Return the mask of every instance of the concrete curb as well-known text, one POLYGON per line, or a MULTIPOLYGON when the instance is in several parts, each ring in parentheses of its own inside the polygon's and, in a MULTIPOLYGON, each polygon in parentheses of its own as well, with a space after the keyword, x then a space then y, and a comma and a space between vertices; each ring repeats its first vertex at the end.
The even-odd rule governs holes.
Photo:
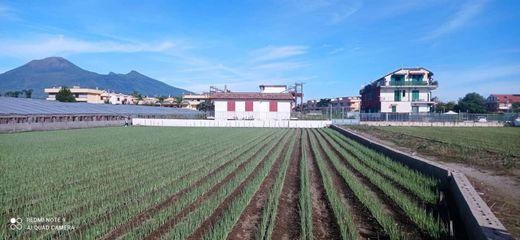
POLYGON ((399 162, 427 175, 435 177, 441 180, 441 184, 451 193, 455 201, 456 208, 470 239, 492 239, 496 240, 509 239, 513 239, 501 222, 496 217, 479 195, 464 174, 435 162, 406 153, 369 139, 351 131, 331 124, 331 128, 356 141, 368 147, 384 154, 399 162))

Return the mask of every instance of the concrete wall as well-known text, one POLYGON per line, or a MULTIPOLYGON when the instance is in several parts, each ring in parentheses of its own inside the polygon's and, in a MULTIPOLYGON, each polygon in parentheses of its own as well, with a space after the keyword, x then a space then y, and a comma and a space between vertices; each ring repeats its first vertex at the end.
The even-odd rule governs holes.
POLYGON ((118 126, 124 126, 124 120, 115 120, 113 121, 80 121, 58 122, 51 122, 29 123, 18 123, 0 124, 0 133, 11 133, 15 132, 36 131, 56 130, 61 129, 87 128, 97 127, 118 126))
POLYGON ((298 120, 294 121, 280 120, 265 121, 245 120, 201 120, 179 119, 151 119, 134 118, 132 121, 133 125, 140 126, 161 126, 184 127, 253 127, 276 128, 320 128, 328 126, 331 124, 331 121, 312 121, 298 120))
POLYGON ((465 175, 455 170, 429 160, 408 154, 371 140, 346 129, 331 125, 331 127, 346 136, 368 147, 384 154, 399 162, 403 163, 411 168, 423 173, 440 179, 444 188, 452 194, 458 213, 468 235, 469 239, 512 239, 512 238, 500 221, 496 217, 484 201, 480 197, 465 175))
POLYGON ((441 127, 502 127, 503 124, 496 122, 472 122, 474 121, 468 122, 419 122, 389 121, 362 121, 359 123, 363 125, 376 126, 418 126, 441 127))

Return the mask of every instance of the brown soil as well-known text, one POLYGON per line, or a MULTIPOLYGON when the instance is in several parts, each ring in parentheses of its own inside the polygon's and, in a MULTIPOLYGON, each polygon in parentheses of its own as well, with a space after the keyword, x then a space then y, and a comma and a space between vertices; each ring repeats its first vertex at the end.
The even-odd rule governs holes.
POLYGON ((301 153, 298 149, 292 157, 288 167, 286 176, 280 197, 275 223, 273 230, 273 236, 277 239, 299 239, 300 233, 300 218, 298 201, 300 188, 300 169, 299 162, 300 164, 301 153))
MULTIPOLYGON (((416 225, 396 203, 391 199, 366 177, 354 169, 347 160, 343 158, 339 152, 325 139, 325 143, 327 148, 331 149, 334 154, 340 159, 342 164, 350 170, 359 181, 362 184, 367 187, 366 189, 374 196, 378 198, 385 208, 386 212, 391 215, 398 224, 401 229, 408 234, 408 239, 420 238, 421 239, 429 239, 427 235, 419 229, 416 225)), ((334 168, 330 159, 325 157, 327 164, 330 168, 334 168)), ((326 156, 323 152, 323 157, 326 156)), ((323 151, 323 145, 321 150, 323 151)))
MULTIPOLYGON (((333 179, 334 184, 338 189, 343 201, 349 209, 353 217, 354 222, 356 225, 360 235, 364 238, 377 239, 388 239, 388 237, 381 226, 377 221, 371 214, 367 208, 357 198, 352 190, 348 186, 336 168, 331 164, 330 159, 327 158, 323 149, 323 146, 320 146, 318 150, 322 156, 324 156, 327 160, 327 165, 333 179)), ((313 132, 316 134, 322 134, 320 133, 313 132)), ((332 147, 330 144, 327 146, 332 147)))
MULTIPOLYGON (((257 191, 249 204, 243 212, 227 238, 228 240, 237 239, 254 239, 256 233, 257 233, 261 218, 262 218, 262 211, 269 196, 269 192, 276 180, 276 177, 279 173, 280 167, 283 163, 282 159, 284 158, 284 154, 280 154, 279 159, 275 163, 272 170, 260 186, 259 191, 257 191)), ((299 141, 296 141, 293 148, 293 157, 299 150, 299 141)), ((301 131, 298 131, 297 139, 299 139, 301 131)))
MULTIPOLYGON (((238 154, 235 158, 228 161, 207 175, 203 177, 191 185, 173 194, 169 197, 156 205, 149 208, 143 211, 137 215, 130 219, 125 223, 117 227, 103 237, 102 239, 116 239, 121 236, 125 234, 130 230, 138 226, 142 223, 149 219, 154 215, 160 211, 167 208, 175 203, 176 199, 190 191, 190 190, 206 181, 211 177, 222 170, 228 165, 240 157, 238 154)), ((232 174, 236 174, 236 170, 237 171, 251 160, 251 158, 240 165, 232 174)), ((252 149, 254 146, 249 148, 242 152, 244 153, 252 149)), ((263 148, 267 146, 267 142, 261 147, 263 148)))
POLYGON ((310 145, 309 138, 305 139, 306 143, 307 159, 308 161, 310 194, 312 202, 312 210, 313 232, 314 238, 318 240, 339 239, 341 238, 338 225, 329 201, 328 201, 324 187, 321 174, 318 169, 316 161, 310 150, 310 145))
MULTIPOLYGON (((233 200, 241 194, 243 190, 247 185, 256 175, 266 163, 270 156, 273 155, 276 146, 282 143, 283 138, 279 138, 281 139, 271 148, 267 154, 255 168, 252 173, 247 176, 247 178, 242 181, 239 186, 235 188, 233 192, 228 195, 224 200, 205 221, 201 224, 199 228, 194 231, 187 239, 194 240, 198 239, 202 239, 205 233, 206 233, 219 221, 221 216, 227 211, 233 200)), ((282 157, 278 156, 276 161, 281 162, 282 157)), ((157 238, 144 238, 147 239, 159 239, 157 238)), ((274 168, 270 168, 270 172, 272 172, 274 168)), ((226 182, 231 179, 226 179, 226 182)))

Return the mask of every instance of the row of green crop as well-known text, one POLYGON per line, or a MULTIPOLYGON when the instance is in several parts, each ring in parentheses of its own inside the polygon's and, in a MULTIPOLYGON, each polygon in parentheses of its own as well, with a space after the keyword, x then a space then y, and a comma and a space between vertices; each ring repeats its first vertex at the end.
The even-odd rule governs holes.
POLYGON ((313 214, 312 205, 312 201, 310 193, 310 179, 308 165, 308 161, 307 152, 308 146, 306 141, 303 141, 303 139, 307 139, 307 131, 304 131, 299 140, 300 142, 301 159, 300 160, 300 186, 299 205, 301 228, 301 239, 308 240, 313 240, 313 229, 312 212, 313 214))
MULTIPOLYGON (((131 171, 137 174, 128 174, 128 171, 111 174, 106 177, 99 177, 95 184, 85 185, 85 188, 77 189, 70 188, 65 191, 56 191, 55 196, 51 196, 51 199, 56 198, 61 200, 53 202, 65 207, 58 208, 54 211, 48 210, 44 213, 50 216, 66 216, 71 219, 81 216, 85 211, 95 207, 110 197, 111 202, 115 202, 119 193, 127 195, 137 190, 147 190, 138 186, 148 185, 152 186, 149 190, 153 190, 158 189, 161 182, 156 181, 161 175, 165 179, 173 177, 178 177, 178 175, 169 173, 172 171, 179 174, 184 172, 178 170, 183 169, 190 169, 196 162, 189 162, 182 160, 193 154, 180 149, 173 152, 160 152, 162 154, 152 155, 145 159, 141 160, 140 156, 136 156, 132 157, 138 165, 131 171), (165 168, 166 164, 175 167, 172 169, 165 168), (96 196, 96 198, 90 200, 92 196, 96 196), (187 163, 192 166, 186 166, 187 163), (124 188, 121 186, 129 186, 124 188)), ((204 149, 204 151, 198 153, 201 159, 211 156, 211 150, 217 149, 204 149)), ((231 146, 236 143, 232 141, 223 141, 223 146, 231 146)), ((38 215, 43 213, 25 213, 31 215, 38 215)), ((210 142, 202 142, 207 144, 210 142)))
MULTIPOLYGON (((111 195, 115 192, 101 185, 93 185, 100 186, 96 189, 104 189, 109 191, 99 192, 93 192, 94 194, 89 195, 79 192, 75 195, 61 195, 61 197, 75 199, 84 202, 96 201, 103 205, 93 204, 92 205, 86 204, 87 208, 80 210, 86 213, 77 215, 73 218, 68 218, 67 223, 71 223, 77 227, 87 224, 99 216, 103 216, 106 212, 110 212, 119 206, 126 204, 135 203, 135 205, 144 206, 143 203, 149 199, 136 202, 134 193, 143 193, 160 190, 162 185, 163 188, 169 183, 173 181, 179 176, 192 169, 188 167, 195 165, 184 164, 180 161, 174 161, 170 156, 165 160, 164 154, 168 152, 166 147, 161 151, 157 151, 161 154, 150 154, 151 158, 157 160, 149 163, 145 171, 139 172, 130 172, 127 174, 135 179, 131 186, 126 182, 117 181, 111 182, 101 178, 100 183, 113 186, 118 185, 123 187, 127 186, 136 188, 139 190, 132 189, 133 191, 120 195, 119 198, 108 201, 103 201, 99 202, 100 197, 105 200, 107 196, 111 195), (163 167, 156 168, 155 163, 167 161, 169 158, 171 161, 158 165, 163 167), (146 181, 139 182, 139 177, 146 181), (154 174, 156 178, 154 182, 153 178, 154 174), (135 177, 131 175, 137 173, 135 177)), ((55 202, 47 201, 29 208, 27 210, 42 212, 54 209, 67 209, 68 205, 62 206, 59 205, 59 198, 55 202)), ((193 159, 195 163, 199 164, 201 157, 208 157, 215 149, 206 147, 202 149, 205 153, 193 159)), ((169 195, 170 187, 167 192, 157 192, 155 202, 162 200, 169 195)), ((224 144, 230 146, 234 145, 238 146, 237 143, 242 143, 238 139, 232 142, 224 144)), ((110 221, 112 216, 107 215, 105 219, 98 219, 95 221, 110 221)), ((249 133, 249 136, 255 136, 255 131, 249 133)), ((90 160, 89 156, 83 156, 87 161, 90 160)), ((77 206, 72 205, 70 209, 77 209, 77 206)), ((131 159, 135 162, 140 162, 140 159, 131 159)), ((80 172, 87 169, 78 169, 75 171, 80 172)), ((61 172, 67 177, 69 172, 61 172)), ((175 157, 182 157, 182 155, 178 155, 175 157)), ((52 148, 48 151, 54 151, 52 148)), ((193 161, 184 161, 191 163, 193 161)), ((212 142, 209 139, 208 143, 212 142)), ((222 154, 223 157, 227 155, 222 154)), ((41 159, 44 161, 47 159, 41 159)), ((123 209, 126 211, 129 209, 123 209)), ((203 151, 198 151, 198 153, 203 151)))
MULTIPOLYGON (((267 166, 271 166, 274 160, 269 158, 265 159, 270 153, 270 151, 261 151, 253 156, 253 164, 248 164, 245 168, 240 171, 220 189, 214 194, 200 204, 195 210, 191 212, 170 230, 168 235, 168 239, 184 239, 190 235, 203 224, 202 223, 209 217, 228 195, 234 191, 236 187, 240 185, 250 174, 254 173, 253 171, 262 160, 269 160, 264 164, 267 166)), ((269 143, 269 149, 275 149, 275 152, 279 152, 282 148, 282 145, 277 143, 284 142, 286 137, 280 139, 280 141, 273 141, 269 143)), ((264 167, 262 170, 255 173, 256 177, 263 172, 268 167, 264 167)), ((284 134, 288 132, 285 130, 280 133, 284 134)))
MULTIPOLYGON (((244 145, 236 145, 236 148, 232 148, 230 153, 226 155, 218 156, 209 164, 206 164, 204 171, 199 172, 192 177, 185 179, 175 186, 175 190, 171 192, 173 193, 181 191, 186 191, 183 195, 176 199, 174 204, 165 209, 153 216, 153 220, 142 222, 128 233, 129 238, 133 238, 138 239, 155 229, 169 217, 174 215, 180 211, 199 197, 206 193, 215 183, 220 181, 242 164, 257 151, 264 146, 259 144, 262 140, 258 141, 250 142, 244 145), (219 168, 221 166, 225 166, 214 173, 208 178, 201 182, 198 180, 206 176, 215 169, 219 168), (193 186, 195 182, 200 182, 195 186, 193 186)), ((158 201, 165 198, 160 197, 148 205, 152 206, 158 203, 158 201)), ((130 217, 121 216, 118 221, 124 221, 130 217)), ((274 140, 277 136, 270 136, 267 140, 274 140)), ((105 228, 100 232, 104 232, 109 228, 105 228)), ((137 212, 129 214, 132 215, 137 214, 137 212)), ((140 205, 143 203, 135 203, 140 205)))
MULTIPOLYGON (((143 156, 148 153, 139 148, 126 148, 121 151, 113 152, 114 147, 110 141, 106 144, 98 138, 94 137, 88 137, 89 134, 81 134, 74 132, 62 132, 47 136, 39 136, 47 133, 29 133, 26 135, 39 135, 37 136, 28 136, 22 139, 18 139, 18 135, 14 135, 13 142, 24 142, 19 145, 30 145, 31 149, 22 150, 24 146, 16 146, 16 148, 6 152, 9 153, 7 164, 16 162, 16 166, 8 166, 12 169, 17 169, 17 166, 22 167, 24 171, 17 171, 18 183, 23 186, 12 190, 22 194, 27 197, 34 197, 41 193, 53 193, 53 190, 61 190, 66 189, 72 184, 95 180, 101 177, 95 175, 96 171, 101 170, 109 173, 120 168, 118 164, 125 164, 122 166, 128 166, 121 161, 104 161, 108 156, 118 158, 122 160, 128 159, 129 156, 133 156, 141 154, 143 156), (73 173, 64 175, 62 171, 48 171, 59 165, 60 170, 89 170, 78 174, 73 173), (46 188, 42 188, 31 184, 36 180, 46 183, 46 188), (70 143, 76 138, 81 139, 82 144, 70 143), (103 160, 104 164, 93 164, 103 160), (36 189, 24 188, 26 187, 33 187, 36 189), (31 166, 36 164, 37 168, 31 166), (47 189, 52 191, 44 191, 47 189), (54 181, 47 181, 50 179, 54 181)), ((128 139, 127 142, 130 146, 140 139, 128 139)), ((114 129, 108 129, 107 132, 112 132, 114 129)), ((17 196, 13 193, 9 194, 13 196, 17 196)), ((151 152, 154 146, 151 146, 151 152)), ((12 197, 16 200, 22 200, 12 197)))
POLYGON ((256 238, 264 240, 267 239, 272 239, 272 233, 274 228, 274 224, 276 219, 276 215, 279 204, 280 197, 286 177, 290 160, 291 155, 293 151, 293 148, 289 148, 289 153, 286 154, 283 163, 282 163, 275 180, 262 211, 261 218, 258 230, 256 234, 256 238))
MULTIPOLYGON (((269 155, 270 164, 265 164, 261 170, 244 188, 237 197, 231 199, 231 204, 227 208, 223 215, 220 215, 220 219, 216 224, 212 226, 209 232, 205 234, 203 238, 208 240, 217 239, 223 239, 228 236, 233 226, 238 220, 241 214, 249 204, 254 195, 259 189, 262 182, 272 169, 272 165, 279 156, 283 154, 283 147, 269 155)), ((293 133, 289 135, 288 139, 292 139, 289 143, 286 141, 280 146, 289 146, 289 150, 285 152, 285 156, 280 159, 286 161, 290 160, 293 149, 290 146, 294 145, 295 140, 294 135, 294 130, 293 133)))
MULTIPOLYGON (((102 208, 95 208, 90 210, 87 215, 81 217, 82 222, 79 224, 89 224, 89 222, 97 221, 101 220, 88 229, 85 234, 100 232, 99 228, 105 229, 109 226, 115 225, 118 221, 116 219, 119 214, 123 216, 131 216, 131 214, 135 214, 146 206, 152 206, 156 204, 182 188, 188 187, 192 182, 206 175, 211 171, 221 165, 230 155, 228 155, 234 151, 238 154, 240 153, 239 146, 236 145, 236 148, 230 148, 230 150, 214 156, 205 160, 195 158, 193 162, 198 163, 196 167, 201 169, 200 170, 184 178, 169 187, 163 191, 156 192, 156 194, 150 195, 148 191, 156 190, 160 190, 160 188, 151 189, 146 187, 139 186, 137 192, 132 195, 123 195, 119 198, 104 204, 102 208), (118 208, 124 204, 125 208, 119 213, 112 211, 118 208), (108 212, 115 214, 115 216, 111 214, 104 218, 100 219, 96 216, 103 216, 108 212), (108 223, 102 224, 100 223, 106 220, 108 223), (139 206, 134 209, 133 206, 139 206)), ((190 171, 189 165, 185 168, 178 168, 174 165, 170 165, 174 168, 169 168, 163 167, 162 171, 167 175, 172 177, 171 181, 175 180, 183 173, 190 171)), ((266 140, 264 138, 260 138, 250 143, 253 144, 266 140)), ((157 178, 155 184, 160 184, 157 178)), ((122 221, 127 220, 123 218, 122 221)))
POLYGON ((346 205, 343 201, 337 189, 335 188, 331 174, 327 169, 326 163, 324 161, 318 148, 318 144, 314 136, 308 135, 311 149, 314 154, 314 159, 318 166, 319 171, 322 176, 322 178, 326 194, 329 201, 338 225, 342 239, 361 239, 356 224, 354 223, 353 216, 346 205))
MULTIPOLYGON (((124 176, 134 176, 126 172, 128 166, 133 171, 140 171, 139 167, 144 168, 149 167, 148 162, 157 160, 151 157, 145 158, 145 156, 155 152, 164 153, 159 149, 153 148, 148 151, 142 151, 135 153, 133 147, 130 152, 123 148, 120 154, 123 158, 116 157, 106 161, 107 157, 114 156, 114 154, 107 155, 102 153, 91 154, 86 156, 82 155, 66 159, 60 165, 67 165, 73 163, 80 163, 86 161, 103 162, 103 164, 97 164, 87 168, 83 169, 79 166, 72 172, 65 174, 61 171, 51 171, 45 174, 49 178, 40 183, 45 185, 44 186, 32 184, 22 184, 17 190, 23 192, 24 196, 30 197, 27 201, 13 196, 12 200, 19 206, 24 207, 28 205, 34 205, 40 202, 53 199, 55 203, 64 206, 74 206, 76 203, 66 202, 63 201, 68 200, 67 196, 77 196, 77 192, 89 195, 94 195, 98 193, 100 188, 104 187, 109 183, 115 182, 115 177, 124 176), (44 198, 38 199, 38 191, 46 193, 44 198), (88 192, 87 188, 97 190, 94 193, 88 192), (52 177, 53 173, 60 173, 60 176, 52 177), (114 166, 114 162, 122 166, 114 166), (139 159, 139 161, 130 161, 135 159, 139 159), (37 188, 31 190, 29 187, 37 188), (82 185, 73 183, 83 183, 82 185), (121 174, 116 175, 117 171, 121 174), (81 178, 83 181, 76 180, 81 178)), ((46 163, 52 159, 43 158, 39 154, 34 157, 46 163)), ((39 213, 26 212, 27 215, 38 215, 39 213)), ((179 148, 174 154, 182 153, 179 148)), ((74 149, 83 147, 77 146, 70 152, 75 152, 74 149)), ((68 151, 57 151, 59 152, 68 153, 68 151)), ((85 199, 82 197, 76 199, 85 199)), ((6 203, 10 206, 14 205, 6 203)))
MULTIPOLYGON (((379 174, 371 169, 360 163, 358 159, 357 159, 341 148, 327 136, 324 138, 318 134, 317 138, 324 145, 329 144, 341 153, 341 158, 356 171, 363 175, 366 178, 400 207, 411 220, 418 226, 420 230, 424 232, 434 239, 439 239, 446 236, 447 230, 440 220, 439 218, 435 218, 432 213, 430 213, 416 202, 405 195, 403 195, 401 191, 387 181, 379 174)), ((336 165, 342 165, 329 148, 328 154, 330 159, 339 163, 336 165)))
POLYGON ((402 172, 407 172, 407 175, 398 174, 394 171, 389 171, 384 165, 380 164, 386 158, 373 158, 357 148, 346 145, 342 145, 341 137, 333 133, 334 130, 319 131, 328 135, 339 147, 352 155, 369 168, 375 171, 385 177, 395 182, 400 186, 408 190, 423 201, 432 204, 436 204, 438 201, 438 193, 435 191, 436 189, 421 183, 426 182, 430 179, 424 176, 414 174, 414 171, 402 165, 396 165, 396 167, 400 166, 402 172), (421 180, 414 181, 413 176, 421 180))
POLYGON ((341 139, 341 143, 344 148, 355 149, 363 153, 370 159, 378 163, 386 168, 390 171, 392 171, 398 174, 412 182, 417 182, 417 183, 433 189, 437 188, 439 184, 439 180, 432 177, 428 177, 417 171, 409 168, 402 164, 391 159, 383 154, 377 152, 370 149, 351 139, 344 136, 340 133, 336 131, 330 130, 326 131, 330 133, 337 136, 341 139))

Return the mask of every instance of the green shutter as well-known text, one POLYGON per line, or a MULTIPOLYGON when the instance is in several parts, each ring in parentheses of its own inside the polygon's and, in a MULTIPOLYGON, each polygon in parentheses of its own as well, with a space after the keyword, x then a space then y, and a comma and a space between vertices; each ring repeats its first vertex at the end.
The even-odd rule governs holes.
POLYGON ((417 90, 413 90, 412 93, 412 101, 416 101, 419 100, 419 91, 417 90))
POLYGON ((396 111, 396 107, 394 104, 392 107, 392 112, 395 113, 396 111))
POLYGON ((394 93, 394 101, 401 101, 401 91, 399 90, 395 90, 394 93))

